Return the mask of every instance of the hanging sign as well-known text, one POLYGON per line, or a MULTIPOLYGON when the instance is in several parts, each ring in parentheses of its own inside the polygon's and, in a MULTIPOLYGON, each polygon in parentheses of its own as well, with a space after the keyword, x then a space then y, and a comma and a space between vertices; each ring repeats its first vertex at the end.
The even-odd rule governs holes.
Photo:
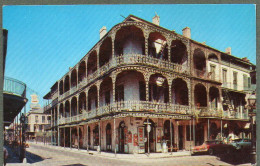
POLYGON ((139 127, 138 130, 138 141, 139 147, 140 149, 144 149, 145 146, 144 141, 144 127, 139 127))

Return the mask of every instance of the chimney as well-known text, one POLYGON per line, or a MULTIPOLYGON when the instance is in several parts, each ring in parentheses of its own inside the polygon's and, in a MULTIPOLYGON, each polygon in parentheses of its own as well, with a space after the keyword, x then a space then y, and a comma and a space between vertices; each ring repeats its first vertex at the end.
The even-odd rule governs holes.
POLYGON ((225 52, 230 55, 231 55, 231 47, 227 47, 229 48, 226 48, 225 52))
POLYGON ((188 37, 186 38, 191 38, 191 31, 189 27, 185 27, 182 31, 183 32, 183 36, 188 37))
POLYGON ((107 32, 106 26, 103 26, 100 30, 100 40, 107 32))
POLYGON ((245 57, 241 59, 246 62, 250 62, 249 58, 248 60, 247 57, 245 57))
POLYGON ((157 14, 153 17, 152 22, 154 24, 155 24, 159 26, 160 20, 160 18, 157 14))

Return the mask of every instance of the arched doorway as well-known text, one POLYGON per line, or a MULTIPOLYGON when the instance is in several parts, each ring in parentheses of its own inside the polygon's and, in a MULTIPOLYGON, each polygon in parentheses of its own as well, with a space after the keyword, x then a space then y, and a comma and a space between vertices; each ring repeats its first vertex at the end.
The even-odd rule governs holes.
POLYGON ((112 138, 111 134, 112 130, 111 132, 111 126, 109 122, 106 127, 106 149, 107 151, 111 151, 112 149, 112 138))
POLYGON ((145 127, 144 131, 145 141, 146 139, 145 144, 145 150, 146 154, 148 151, 148 145, 149 147, 150 152, 155 152, 155 144, 156 146, 155 137, 156 139, 155 132, 155 126, 154 122, 150 119, 149 118, 147 123, 147 119, 145 119, 143 125, 144 123, 144 129, 145 127), (148 126, 147 128, 148 123, 150 125, 149 140, 148 137, 148 132, 147 130, 148 126))
POLYGON ((118 129, 119 135, 118 133, 119 138, 118 136, 119 141, 119 145, 118 150, 119 153, 124 153, 125 151, 125 150, 124 146, 126 142, 125 139, 125 132, 126 128, 125 123, 124 121, 121 121, 119 125, 119 131, 118 129))

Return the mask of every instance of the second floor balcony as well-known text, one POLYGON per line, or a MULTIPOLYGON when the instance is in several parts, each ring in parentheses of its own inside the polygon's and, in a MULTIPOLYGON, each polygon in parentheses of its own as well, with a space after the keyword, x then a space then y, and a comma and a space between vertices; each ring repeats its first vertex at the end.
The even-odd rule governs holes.
POLYGON ((93 109, 89 111, 88 112, 84 110, 82 114, 74 115, 76 116, 66 117, 61 117, 59 120, 59 124, 64 124, 81 121, 97 117, 100 117, 109 114, 119 112, 136 112, 143 113, 141 112, 148 113, 146 112, 155 113, 171 113, 178 114, 189 115, 192 113, 190 107, 190 106, 185 105, 181 105, 165 103, 161 103, 142 101, 122 101, 103 106, 96 109, 93 109))

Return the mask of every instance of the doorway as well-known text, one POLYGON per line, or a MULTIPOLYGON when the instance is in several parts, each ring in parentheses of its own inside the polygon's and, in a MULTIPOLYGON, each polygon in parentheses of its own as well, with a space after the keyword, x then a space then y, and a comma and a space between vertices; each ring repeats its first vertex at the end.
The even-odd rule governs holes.
POLYGON ((106 149, 107 151, 111 151, 112 150, 111 143, 112 142, 111 137, 111 126, 109 122, 106 127, 106 149))
POLYGON ((148 120, 148 124, 150 125, 149 140, 148 137, 147 124, 147 120, 148 119, 144 120, 144 135, 146 140, 145 145, 145 153, 148 153, 148 143, 149 145, 149 151, 151 152, 155 152, 155 137, 156 139, 155 132, 155 126, 154 122, 150 119, 148 120))
POLYGON ((119 125, 119 129, 118 133, 119 131, 118 137, 119 135, 119 143, 118 152, 120 153, 124 153, 125 149, 124 147, 125 143, 125 132, 124 131, 126 126, 125 125, 124 121, 121 121, 119 125))
POLYGON ((179 150, 182 150, 183 148, 183 137, 184 139, 183 134, 183 126, 178 126, 179 142, 179 150))

